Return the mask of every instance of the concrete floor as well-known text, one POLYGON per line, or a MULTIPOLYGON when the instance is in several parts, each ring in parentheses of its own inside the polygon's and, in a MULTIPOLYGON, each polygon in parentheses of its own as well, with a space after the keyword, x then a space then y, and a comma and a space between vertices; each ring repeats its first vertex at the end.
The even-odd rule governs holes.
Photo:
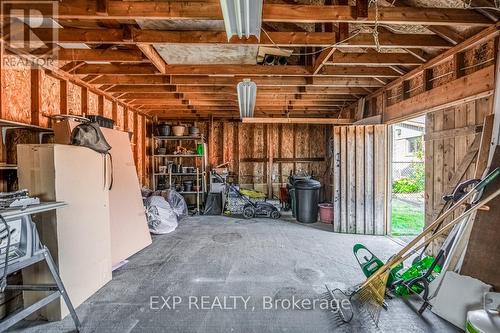
MULTIPOLYGON (((358 316, 349 324, 338 326, 330 312, 325 310, 286 309, 286 302, 278 304, 278 309, 264 309, 264 300, 292 300, 292 296, 302 299, 319 300, 325 289, 325 284, 332 288, 346 288, 363 280, 363 275, 352 254, 352 245, 362 242, 384 260, 400 248, 401 244, 387 237, 333 234, 325 224, 303 225, 286 220, 255 219, 250 220, 222 217, 191 217, 181 222, 177 230, 169 235, 155 236, 152 245, 131 258, 128 264, 114 272, 113 280, 77 309, 85 332, 302 332, 458 332, 456 328, 427 311, 421 319, 402 299, 389 300, 389 311, 382 311, 378 328, 369 320, 360 320, 358 316), (181 304, 169 310, 159 297, 178 296, 181 304), (221 302, 227 296, 225 309, 221 310, 217 302, 212 310, 202 308, 202 296, 207 296, 205 306, 211 308, 217 296, 221 302), (249 300, 245 309, 243 300, 228 297, 241 296, 249 300)), ((73 329, 71 318, 67 318, 61 322, 52 323, 36 322, 21 322, 12 331, 17 332, 67 332, 73 329)))

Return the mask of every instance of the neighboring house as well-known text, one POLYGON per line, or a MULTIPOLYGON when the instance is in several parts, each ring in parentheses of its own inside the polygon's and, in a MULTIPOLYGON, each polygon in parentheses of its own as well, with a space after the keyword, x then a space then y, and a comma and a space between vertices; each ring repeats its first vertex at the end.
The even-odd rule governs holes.
POLYGON ((407 121, 393 125, 393 176, 393 181, 403 177, 411 176, 414 162, 423 163, 422 154, 418 154, 418 152, 423 150, 425 126, 425 117, 421 117, 408 121, 407 121))

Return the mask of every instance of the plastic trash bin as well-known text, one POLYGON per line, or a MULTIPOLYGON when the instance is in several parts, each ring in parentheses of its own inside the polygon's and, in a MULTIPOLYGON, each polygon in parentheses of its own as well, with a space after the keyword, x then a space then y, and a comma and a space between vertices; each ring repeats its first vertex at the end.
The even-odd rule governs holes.
POLYGON ((302 180, 295 182, 294 187, 295 187, 296 211, 296 217, 298 222, 305 223, 313 223, 317 222, 318 216, 319 192, 320 192, 321 182, 309 179, 307 180, 302 180))

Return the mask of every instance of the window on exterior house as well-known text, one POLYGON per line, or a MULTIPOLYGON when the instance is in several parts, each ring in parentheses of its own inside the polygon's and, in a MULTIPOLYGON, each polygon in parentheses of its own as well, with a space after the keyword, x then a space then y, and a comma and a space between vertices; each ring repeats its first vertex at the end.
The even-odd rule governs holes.
POLYGON ((412 138, 409 138, 407 139, 408 143, 408 152, 412 154, 414 154, 422 148, 422 141, 421 137, 416 137, 412 138))

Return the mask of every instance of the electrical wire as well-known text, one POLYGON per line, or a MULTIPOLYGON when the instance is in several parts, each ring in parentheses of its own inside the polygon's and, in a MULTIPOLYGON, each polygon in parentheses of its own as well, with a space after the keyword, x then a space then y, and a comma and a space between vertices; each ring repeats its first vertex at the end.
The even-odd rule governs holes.
MULTIPOLYGON (((354 30, 352 35, 347 38, 343 40, 322 48, 318 50, 313 52, 299 53, 293 53, 293 55, 298 56, 302 56, 313 55, 321 53, 323 51, 341 44, 355 37, 361 33, 361 29, 358 29, 354 30)), ((281 49, 281 47, 272 40, 272 39, 264 28, 261 28, 261 29, 267 37, 276 48, 281 49)))

